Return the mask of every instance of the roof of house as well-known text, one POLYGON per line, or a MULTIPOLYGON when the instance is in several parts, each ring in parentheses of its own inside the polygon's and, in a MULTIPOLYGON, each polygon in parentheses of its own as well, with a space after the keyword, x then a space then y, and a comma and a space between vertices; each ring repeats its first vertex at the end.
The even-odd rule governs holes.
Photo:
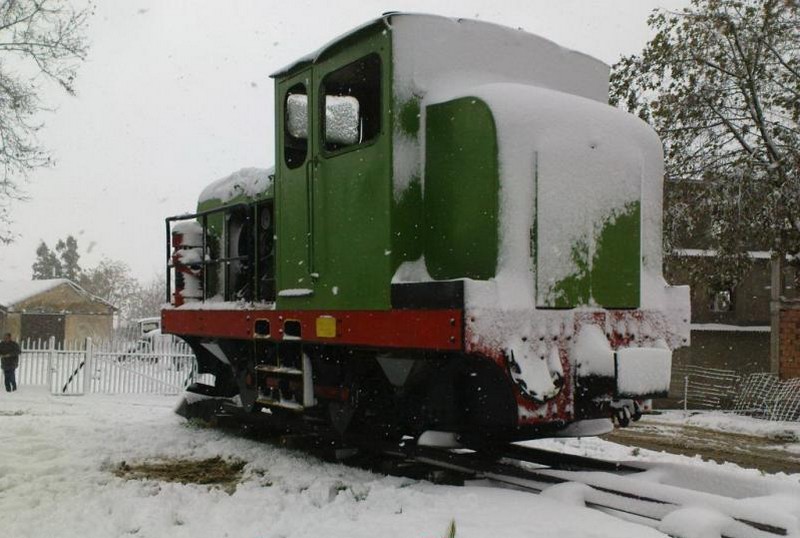
POLYGON ((102 299, 91 294, 73 282, 67 279, 60 278, 58 279, 34 280, 18 280, 0 281, 0 306, 5 307, 10 307, 40 294, 51 290, 61 285, 66 284, 70 286, 77 292, 92 301, 101 302, 116 309, 113 305, 102 299))

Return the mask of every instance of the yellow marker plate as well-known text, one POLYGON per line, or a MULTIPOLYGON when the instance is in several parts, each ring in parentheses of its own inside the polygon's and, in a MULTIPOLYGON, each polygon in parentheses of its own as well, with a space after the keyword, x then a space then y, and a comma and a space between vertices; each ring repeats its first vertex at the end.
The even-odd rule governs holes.
POLYGON ((316 336, 322 338, 335 338, 337 335, 337 329, 336 318, 329 316, 321 316, 316 319, 316 336))

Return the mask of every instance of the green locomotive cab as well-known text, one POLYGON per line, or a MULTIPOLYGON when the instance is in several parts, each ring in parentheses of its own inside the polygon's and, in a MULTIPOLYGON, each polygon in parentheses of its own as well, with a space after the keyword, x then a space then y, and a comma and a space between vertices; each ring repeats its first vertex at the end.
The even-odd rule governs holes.
POLYGON ((338 432, 375 429, 419 436, 430 430, 444 430, 463 440, 509 440, 549 435, 598 433, 605 426, 591 421, 616 415, 621 423, 668 387, 672 349, 688 344, 689 289, 668 286, 662 277, 661 220, 663 161, 660 141, 647 124, 607 104, 609 67, 598 61, 530 34, 482 22, 422 15, 386 14, 275 73, 275 171, 243 170, 206 188, 195 215, 168 218, 174 287, 173 306, 163 311, 164 329, 186 338, 197 352, 201 370, 216 375, 216 386, 199 390, 222 398, 239 394, 244 409, 298 412, 302 418, 328 420, 338 432))

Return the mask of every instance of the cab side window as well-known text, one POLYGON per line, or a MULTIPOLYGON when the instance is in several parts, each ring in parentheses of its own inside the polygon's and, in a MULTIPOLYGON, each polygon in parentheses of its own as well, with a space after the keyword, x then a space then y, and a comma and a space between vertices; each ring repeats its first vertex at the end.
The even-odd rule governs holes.
POLYGON ((375 139, 380 132, 381 110, 381 62, 378 54, 373 53, 328 74, 322 80, 320 95, 325 97, 320 102, 322 109, 320 116, 322 120, 323 145, 326 152, 335 152, 341 149, 367 143, 375 139))
POLYGON ((309 124, 307 100, 307 91, 304 84, 296 84, 287 91, 284 100, 284 160, 288 168, 298 168, 306 161, 308 149, 308 134, 309 124))

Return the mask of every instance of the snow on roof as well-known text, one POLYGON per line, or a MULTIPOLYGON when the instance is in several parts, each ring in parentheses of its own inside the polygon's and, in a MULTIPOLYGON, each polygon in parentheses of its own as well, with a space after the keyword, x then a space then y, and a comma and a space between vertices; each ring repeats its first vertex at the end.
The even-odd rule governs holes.
POLYGON ((13 306, 42 293, 49 291, 63 284, 68 284, 80 294, 86 296, 92 300, 104 303, 116 309, 113 305, 102 299, 92 295, 82 288, 68 279, 60 278, 58 279, 34 280, 30 281, 26 280, 18 280, 0 281, 0 306, 5 307, 13 306))
MULTIPOLYGON (((474 47, 476 39, 481 42, 478 46, 484 48, 500 45, 502 47, 508 44, 503 42, 519 40, 518 36, 523 36, 522 39, 535 39, 541 44, 546 43, 563 51, 567 50, 544 38, 530 34, 520 29, 515 29, 491 22, 464 18, 456 18, 430 14, 407 12, 387 12, 380 17, 369 21, 342 34, 329 41, 316 50, 305 55, 271 74, 274 79, 322 60, 345 40, 376 26, 381 26, 393 30, 400 24, 422 27, 434 25, 440 31, 450 24, 473 27, 477 33, 472 35, 470 39, 458 41, 456 47, 470 47, 470 41, 474 47)), ((405 37, 410 37, 410 46, 417 47, 427 56, 431 56, 430 40, 438 38, 435 32, 426 36, 416 36, 406 33, 405 37)), ((605 64, 583 53, 575 51, 567 51, 573 55, 580 55, 609 69, 605 64)), ((439 49, 440 41, 435 49, 437 53, 432 56, 442 55, 439 49)), ((527 68, 521 62, 517 62, 517 69, 527 68)), ((493 60, 502 62, 502 56, 496 55, 493 60)))
POLYGON ((39 294, 50 290, 62 284, 71 282, 66 279, 50 279, 46 280, 41 280, 25 281, 21 280, 5 281, 0 281, 0 305, 5 306, 11 306, 39 294))
POLYGON ((221 203, 225 203, 241 195, 255 197, 267 191, 271 186, 274 173, 274 167, 265 169, 252 167, 241 169, 208 185, 201 193, 199 199, 200 203, 211 200, 220 200, 221 203))

